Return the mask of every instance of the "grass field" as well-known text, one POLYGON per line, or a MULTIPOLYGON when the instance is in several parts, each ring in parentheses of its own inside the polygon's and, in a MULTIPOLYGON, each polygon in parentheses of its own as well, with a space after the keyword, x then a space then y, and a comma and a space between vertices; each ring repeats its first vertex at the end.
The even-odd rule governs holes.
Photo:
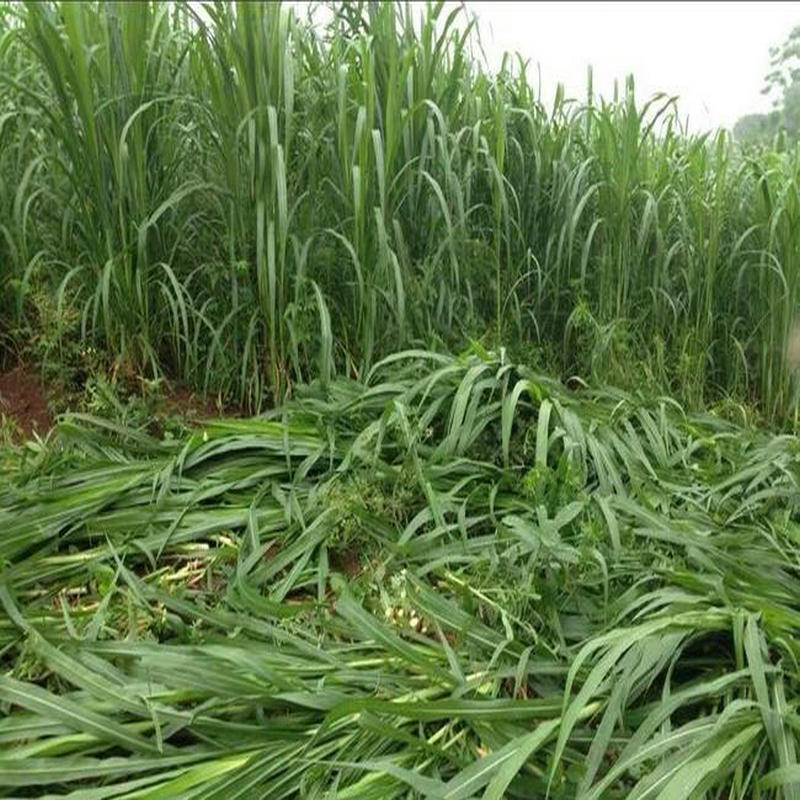
POLYGON ((343 4, 325 28, 309 26, 288 5, 244 3, 197 6, 109 3, 5 5, 0 13, 0 266, 3 341, 10 352, 39 341, 38 356, 57 363, 175 379, 256 410, 270 406, 319 373, 364 376, 380 358, 405 347, 458 351, 470 337, 508 349, 552 372, 638 387, 644 381, 696 409, 728 397, 757 405, 768 420, 794 420, 797 396, 785 349, 800 297, 800 188, 797 150, 785 144, 743 152, 724 134, 688 134, 670 97, 637 100, 632 79, 612 98, 557 96, 552 108, 543 105, 524 65, 510 56, 496 75, 481 67, 475 30, 463 9, 433 5, 422 15, 396 4, 343 4))
POLYGON ((800 288, 800 150, 779 140, 772 148, 742 150, 725 134, 688 134, 670 98, 636 101, 632 80, 613 98, 558 99, 545 109, 522 64, 510 57, 497 75, 481 67, 476 34, 464 9, 347 3, 322 27, 311 26, 284 4, 61 3, 0 6, 0 350, 41 370, 69 410, 50 433, 19 442, 0 415, 0 797, 13 799, 518 800, 800 800, 800 489, 795 326, 800 288), (154 414, 155 402, 172 384, 248 413, 184 422, 154 414))

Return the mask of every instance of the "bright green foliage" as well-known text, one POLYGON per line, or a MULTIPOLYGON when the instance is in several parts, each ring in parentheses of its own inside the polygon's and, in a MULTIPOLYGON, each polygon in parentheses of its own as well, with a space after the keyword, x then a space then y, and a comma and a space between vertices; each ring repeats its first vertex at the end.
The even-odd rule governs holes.
POLYGON ((324 28, 311 27, 286 4, 48 3, 0 7, 0 345, 32 325, 41 362, 91 378, 92 409, 117 419, 68 416, 45 442, 0 447, 0 791, 2 797, 414 800, 800 798, 798 695, 800 446, 796 440, 683 409, 754 400, 774 422, 793 422, 800 345, 800 150, 740 152, 725 135, 687 136, 668 98, 636 103, 632 79, 615 99, 541 103, 524 67, 509 58, 494 76, 474 56, 471 26, 462 9, 356 2, 335 7, 324 28), (269 414, 170 430, 163 442, 130 425, 148 406, 124 409, 111 388, 130 375, 174 378, 269 414), (504 343, 569 376, 642 390, 569 390, 476 342, 504 343), (460 358, 441 354, 474 341, 460 358))
POLYGON ((531 798, 795 798, 800 792, 796 711, 800 582, 797 577, 800 452, 796 437, 767 435, 708 416, 687 415, 672 400, 651 401, 616 391, 569 394, 559 384, 477 349, 459 358, 406 351, 375 365, 364 386, 340 379, 299 390, 290 403, 260 419, 215 421, 178 440, 159 442, 135 430, 83 416, 67 419, 48 443, 5 452, 0 493, 0 604, 1 793, 6 797, 135 798, 531 798))
POLYGON ((793 150, 742 155, 725 135, 686 135, 668 98, 636 102, 632 81, 611 101, 568 102, 562 94, 546 109, 523 66, 511 58, 492 76, 473 55, 472 27, 462 9, 369 3, 337 6, 324 28, 307 25, 289 5, 248 3, 184 4, 29 3, 3 10, 0 46, 0 273, 3 328, 14 329, 43 289, 82 315, 82 335, 127 370, 172 377, 257 408, 288 396, 294 386, 319 374, 364 375, 377 360, 404 345, 456 349, 475 336, 525 352, 538 347, 561 373, 670 388, 692 406, 727 395, 758 402, 769 417, 786 420, 796 408, 795 388, 784 347, 798 307, 798 154, 793 150))

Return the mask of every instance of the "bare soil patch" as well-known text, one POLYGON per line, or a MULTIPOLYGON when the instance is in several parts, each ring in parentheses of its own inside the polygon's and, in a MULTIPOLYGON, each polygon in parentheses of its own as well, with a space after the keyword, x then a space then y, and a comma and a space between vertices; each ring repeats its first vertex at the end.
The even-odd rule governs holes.
POLYGON ((23 437, 30 438, 35 431, 43 437, 52 426, 53 422, 45 391, 38 373, 30 368, 21 365, 0 374, 0 413, 13 421, 23 437))

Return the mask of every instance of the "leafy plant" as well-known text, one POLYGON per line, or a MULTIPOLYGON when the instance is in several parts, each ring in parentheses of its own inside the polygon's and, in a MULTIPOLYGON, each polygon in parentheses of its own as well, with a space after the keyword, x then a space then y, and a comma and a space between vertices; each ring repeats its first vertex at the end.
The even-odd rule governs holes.
POLYGON ((797 524, 800 449, 793 437, 771 435, 708 415, 687 414, 676 403, 608 389, 570 393, 551 380, 485 351, 456 358, 411 350, 376 364, 365 385, 341 379, 300 390, 292 401, 261 418, 213 421, 176 439, 156 440, 140 430, 85 416, 68 417, 33 461, 0 460, 3 579, 0 588, 0 692, 4 705, 0 785, 21 796, 71 792, 73 797, 486 797, 678 797, 792 797, 796 790, 797 524), (493 437, 505 444, 490 453, 484 443, 493 437), (341 558, 354 550, 358 569, 341 558))
POLYGON ((399 4, 352 3, 331 11, 325 24, 312 25, 281 4, 213 3, 198 5, 33 3, 4 10, 0 102, 0 242, 5 305, 0 310, 1 333, 12 350, 26 303, 50 293, 58 306, 79 309, 81 344, 95 348, 120 372, 175 380, 256 410, 281 402, 300 384, 337 375, 364 376, 379 359, 404 346, 456 351, 472 338, 543 359, 564 376, 637 387, 642 377, 695 409, 727 397, 758 404, 767 419, 792 424, 798 399, 789 351, 798 301, 797 153, 793 149, 741 151, 724 133, 697 135, 683 131, 674 101, 661 95, 641 103, 631 79, 610 98, 597 98, 590 87, 584 104, 566 100, 562 92, 545 108, 521 62, 508 57, 492 75, 473 57, 474 21, 462 10, 431 3, 421 15, 399 4))

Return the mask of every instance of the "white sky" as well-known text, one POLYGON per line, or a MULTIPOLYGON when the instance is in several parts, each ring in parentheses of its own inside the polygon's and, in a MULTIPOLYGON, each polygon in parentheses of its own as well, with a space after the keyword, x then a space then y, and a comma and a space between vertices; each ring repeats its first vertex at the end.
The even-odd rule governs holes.
MULTIPOLYGON (((530 60, 529 77, 538 83, 537 65, 541 72, 541 97, 549 105, 558 82, 564 84, 568 96, 585 100, 587 67, 592 64, 595 93, 611 97, 615 77, 623 87, 626 74, 634 73, 639 102, 659 92, 678 96, 681 116, 693 130, 732 126, 742 114, 771 110, 771 99, 761 94, 769 67, 769 47, 781 44, 795 25, 800 24, 800 2, 647 2, 468 2, 466 11, 477 14, 481 39, 490 67, 497 68, 504 51, 515 51, 530 60)), ((310 0, 295 0, 291 3, 304 16, 310 0)), ((461 3, 446 2, 451 8, 461 3)))
POLYGON ((793 27, 800 22, 800 3, 754 2, 467 2, 467 8, 477 14, 484 49, 491 66, 495 66, 504 50, 517 51, 531 61, 530 77, 537 81, 536 63, 541 69, 543 101, 550 101, 557 83, 563 83, 569 95, 585 99, 587 66, 593 65, 595 92, 611 96, 615 76, 621 80, 630 72, 635 75, 637 98, 644 99, 659 91, 678 95, 681 114, 695 130, 719 126, 732 126, 738 117, 749 112, 770 110, 770 99, 760 94, 769 65, 769 46, 781 44, 793 27))

